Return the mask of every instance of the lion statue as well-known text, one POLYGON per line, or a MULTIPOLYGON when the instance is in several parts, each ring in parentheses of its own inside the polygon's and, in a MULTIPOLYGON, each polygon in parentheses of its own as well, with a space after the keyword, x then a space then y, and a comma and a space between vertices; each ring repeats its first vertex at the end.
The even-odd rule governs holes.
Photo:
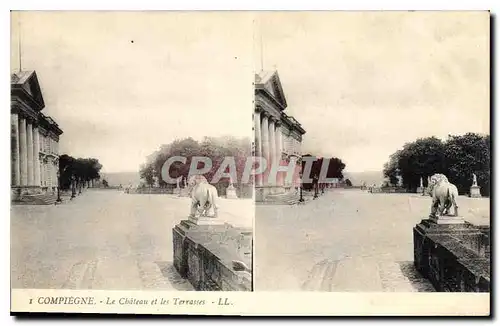
POLYGON ((449 211, 452 205, 454 209, 454 216, 458 216, 458 206, 457 201, 458 195, 458 191, 456 186, 449 182, 446 176, 442 174, 435 174, 430 178, 429 189, 429 193, 432 198, 431 212, 430 217, 436 217, 440 215, 449 215, 449 211))
POLYGON ((218 194, 217 190, 213 185, 209 184, 206 178, 202 175, 194 175, 189 178, 188 182, 189 192, 192 200, 191 207, 190 217, 195 217, 198 212, 200 217, 207 216, 211 208, 213 208, 214 214, 212 217, 217 217, 218 214, 217 209, 217 202, 218 194))

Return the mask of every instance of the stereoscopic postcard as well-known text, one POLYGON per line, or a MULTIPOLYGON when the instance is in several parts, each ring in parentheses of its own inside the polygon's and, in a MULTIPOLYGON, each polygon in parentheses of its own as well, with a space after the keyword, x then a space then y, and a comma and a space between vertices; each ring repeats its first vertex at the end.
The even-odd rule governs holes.
POLYGON ((11 172, 10 260, 11 282, 11 314, 35 312, 150 314, 158 315, 327 316, 490 316, 490 202, 491 186, 490 93, 490 13, 486 11, 343 11, 290 12, 144 11, 12 11, 11 16, 11 172))

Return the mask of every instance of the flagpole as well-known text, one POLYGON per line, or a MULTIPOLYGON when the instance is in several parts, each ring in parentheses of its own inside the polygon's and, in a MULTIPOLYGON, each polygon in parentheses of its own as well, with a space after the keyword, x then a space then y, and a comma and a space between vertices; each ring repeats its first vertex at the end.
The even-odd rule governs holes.
POLYGON ((260 28, 261 44, 261 73, 263 70, 264 65, 263 50, 263 39, 262 28, 260 28))
POLYGON ((22 70, 22 61, 21 44, 21 21, 20 17, 21 13, 19 11, 18 16, 18 46, 19 64, 19 72, 23 71, 22 70))

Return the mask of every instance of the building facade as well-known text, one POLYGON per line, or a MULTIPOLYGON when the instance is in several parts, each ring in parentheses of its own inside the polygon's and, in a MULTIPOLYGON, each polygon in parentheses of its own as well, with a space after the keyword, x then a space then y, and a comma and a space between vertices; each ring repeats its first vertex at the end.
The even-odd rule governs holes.
MULTIPOLYGON (((277 71, 268 72, 264 71, 255 75, 255 107, 253 119, 254 119, 254 155, 260 157, 264 157, 267 161, 269 166, 273 164, 288 164, 293 161, 298 166, 300 165, 302 136, 305 134, 305 131, 297 120, 285 113, 287 107, 287 103, 277 71)), ((285 178, 286 173, 279 173, 276 182, 268 182, 267 177, 269 170, 263 175, 256 177, 255 193, 256 201, 266 201, 270 196, 275 200, 281 194, 286 194, 294 191, 300 184, 300 176, 297 175, 290 181, 285 178)))
POLYGON ((11 74, 11 188, 14 199, 27 195, 38 194, 44 192, 55 192, 58 185, 58 178, 57 173, 59 165, 59 138, 63 132, 55 121, 41 112, 45 106, 37 76, 35 71, 21 71, 11 74))

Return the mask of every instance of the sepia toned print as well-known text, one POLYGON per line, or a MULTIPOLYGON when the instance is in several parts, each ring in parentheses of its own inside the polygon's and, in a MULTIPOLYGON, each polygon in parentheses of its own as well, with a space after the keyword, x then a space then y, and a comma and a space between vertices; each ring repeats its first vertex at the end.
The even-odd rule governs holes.
POLYGON ((302 167, 303 182, 292 187, 280 183, 280 188, 263 186, 264 195, 256 200, 256 291, 407 292, 490 292, 490 227, 489 44, 489 17, 487 12, 370 12, 302 13, 264 13, 258 16, 257 53, 261 66, 255 77, 255 113, 258 147, 264 155, 274 157, 275 150, 287 160, 298 160, 302 167), (321 181, 320 174, 333 178, 332 182, 321 181))
MULTIPOLYGON (((203 172, 207 176, 216 172, 225 156, 248 157, 251 150, 251 126, 249 116, 252 100, 251 75, 252 71, 251 46, 243 40, 252 38, 251 22, 242 14, 71 12, 14 12, 13 17, 11 85, 12 166, 11 265, 12 289, 39 289, 150 290, 177 291, 252 291, 252 248, 253 206, 251 185, 224 174, 210 185, 188 175, 191 158, 202 155, 213 160, 213 168, 203 172), (162 178, 162 166, 167 158, 174 155, 183 156, 188 162, 169 165, 169 179, 162 178), (206 209, 216 209, 216 216, 212 217, 206 209)), ((239 165, 235 173, 243 173, 239 165)))
POLYGON ((490 125, 490 16, 486 12, 67 12, 11 12, 11 262, 11 312, 55 312, 226 315, 489 315, 491 154, 490 125))

